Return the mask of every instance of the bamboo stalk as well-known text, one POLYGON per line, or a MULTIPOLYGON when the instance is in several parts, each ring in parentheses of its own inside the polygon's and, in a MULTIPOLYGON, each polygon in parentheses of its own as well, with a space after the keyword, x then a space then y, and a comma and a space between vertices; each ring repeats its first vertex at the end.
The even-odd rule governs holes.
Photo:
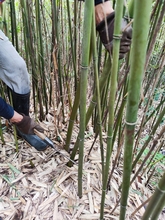
POLYGON ((91 31, 92 19, 92 15, 94 7, 94 5, 93 1, 85 1, 84 18, 83 32, 82 49, 81 71, 80 80, 80 121, 79 140, 80 140, 79 145, 79 156, 78 175, 78 195, 81 199, 82 195, 82 177, 83 165, 84 145, 84 134, 86 127, 86 103, 87 83, 88 69, 89 61, 90 43, 91 31))
POLYGON ((125 218, 127 202, 129 192, 130 182, 130 178, 132 167, 132 154, 134 139, 134 132, 137 119, 137 114, 140 95, 141 85, 143 74, 145 61, 147 40, 149 28, 149 18, 151 7, 151 0, 146 1, 141 0, 135 1, 134 8, 134 14, 133 37, 131 57, 130 77, 129 82, 128 91, 128 95, 126 111, 126 126, 125 133, 124 156, 124 164, 123 177, 122 190, 120 210, 120 220, 124 220, 125 218))
POLYGON ((100 141, 101 160, 102 162, 102 176, 104 176, 104 152, 103 145, 102 128, 102 120, 101 116, 102 116, 101 108, 100 91, 99 83, 98 68, 98 60, 96 44, 96 28, 95 19, 95 15, 93 12, 92 33, 92 39, 91 37, 92 44, 94 65, 94 69, 96 85, 97 102, 98 118, 97 122, 98 126, 100 141))
POLYGON ((162 208, 161 202, 160 204, 160 200, 163 204, 164 206, 165 190, 165 173, 164 173, 156 188, 154 193, 153 196, 152 196, 150 201, 142 218, 142 220, 147 220, 151 219, 152 220, 156 220, 160 212, 161 211, 159 206, 157 205, 161 205, 162 208), (156 218, 153 218, 153 216, 156 216, 156 218))
MULTIPOLYGON (((68 151, 69 151, 69 147, 71 139, 72 132, 75 119, 76 119, 77 110, 79 105, 80 99, 80 86, 78 83, 77 88, 77 90, 73 106, 70 118, 67 134, 65 149, 68 151)), ((103 72, 99 79, 99 86, 100 94, 104 88, 106 82, 108 77, 110 76, 111 70, 111 63, 109 55, 104 66, 103 72)), ((93 111, 97 104, 97 96, 96 89, 93 95, 92 101, 91 101, 86 114, 86 127, 92 115, 93 111)), ((71 155, 71 158, 74 159, 76 153, 78 148, 78 144, 79 140, 77 140, 71 155)), ((71 163, 69 162, 70 165, 68 166, 71 166, 71 163)))
POLYGON ((163 209, 165 205, 165 193, 164 193, 158 202, 152 215, 150 219, 153 220, 157 220, 159 216, 159 215, 163 209))
MULTIPOLYGON (((153 35, 151 39, 151 42, 150 42, 148 50, 147 55, 145 66, 145 70, 148 65, 149 61, 149 59, 150 57, 155 44, 157 34, 159 33, 161 27, 162 21, 164 17, 165 11, 165 2, 164 0, 162 5, 162 1, 160 1, 159 4, 163 6, 162 7, 158 21, 153 31, 153 35)), ((157 20, 157 15, 156 18, 157 20)))
POLYGON ((102 220, 104 217, 104 208, 105 198, 107 187, 107 185, 109 170, 110 159, 112 151, 113 146, 112 143, 113 132, 114 120, 114 109, 115 101, 117 86, 117 80, 118 64, 119 52, 120 42, 120 38, 119 38, 121 31, 120 26, 121 28, 121 22, 123 7, 123 0, 118 0, 116 6, 115 22, 114 26, 114 30, 113 37, 114 35, 113 42, 113 52, 112 61, 113 59, 112 66, 112 71, 110 87, 109 104, 109 118, 108 125, 107 140, 106 159, 104 171, 103 181, 103 185, 101 201, 100 220, 102 220))
POLYGON ((146 147, 151 140, 157 129, 161 122, 163 117, 164 117, 165 113, 165 106, 160 113, 159 112, 158 118, 154 125, 150 134, 148 138, 145 142, 140 151, 133 162, 132 167, 133 168, 134 168, 140 158, 146 147))
POLYGON ((10 1, 10 5, 11 19, 11 25, 12 33, 11 31, 12 35, 12 43, 16 48, 17 51, 19 51, 18 40, 17 28, 16 19, 16 14, 14 1, 10 1))
MULTIPOLYGON (((71 47, 72 57, 73 65, 75 80, 75 92, 77 88, 77 78, 76 63, 76 56, 75 52, 76 52, 74 48, 74 44, 72 34, 71 20, 70 9, 69 0, 67 0, 67 9, 68 17, 69 29, 70 39, 71 47)), ((76 14, 75 14, 74 18, 76 18, 76 14)), ((74 4, 76 5, 76 4, 76 0, 74 4)), ((76 8, 76 7, 75 5, 75 10, 76 8)), ((76 11, 74 12, 76 13, 76 11)), ((76 47, 76 44, 75 45, 76 47)))

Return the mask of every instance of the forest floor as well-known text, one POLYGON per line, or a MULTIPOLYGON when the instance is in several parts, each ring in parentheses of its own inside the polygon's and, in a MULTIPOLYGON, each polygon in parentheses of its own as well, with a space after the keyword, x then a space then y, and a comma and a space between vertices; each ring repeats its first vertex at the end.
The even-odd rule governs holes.
MULTIPOLYGON (((71 168, 67 166, 68 159, 55 152, 51 147, 42 152, 38 152, 35 148, 31 147, 22 139, 18 139, 18 151, 17 153, 14 139, 13 130, 9 127, 4 132, 5 145, 1 141, 0 152, 0 220, 87 220, 92 220, 99 219, 100 207, 101 200, 102 180, 100 152, 99 141, 96 142, 90 154, 88 154, 94 139, 92 131, 88 133, 85 139, 84 161, 83 174, 83 194, 82 198, 78 198, 78 165, 74 164, 71 168)), ((146 208, 146 204, 142 204, 152 195, 154 189, 145 186, 145 181, 139 177, 134 182, 131 186, 126 215, 126 220, 140 220, 146 208)), ((120 209, 118 202, 121 194, 119 187, 122 182, 122 165, 119 165, 114 171, 106 196, 105 205, 105 220, 118 220, 120 209)), ((54 129, 51 120, 41 124, 45 129, 49 131, 50 136, 55 143, 55 139, 52 135, 54 129)), ((72 145, 76 140, 78 132, 78 127, 75 127, 72 139, 72 145)), ((63 132, 60 133, 62 139, 65 140, 67 130, 64 125, 63 132)), ((110 167, 111 168, 116 155, 116 150, 114 150, 110 167)), ((64 145, 63 141, 57 144, 62 149, 64 145)), ((162 213, 159 219, 161 220, 165 219, 165 215, 162 213)), ((66 156, 67 154, 63 149, 62 151, 66 156)), ((75 158, 78 159, 78 154, 75 158)))

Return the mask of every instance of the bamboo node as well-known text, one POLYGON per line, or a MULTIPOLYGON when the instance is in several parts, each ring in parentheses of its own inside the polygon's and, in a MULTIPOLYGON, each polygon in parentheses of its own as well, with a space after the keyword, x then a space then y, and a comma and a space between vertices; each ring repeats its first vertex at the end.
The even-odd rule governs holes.
POLYGON ((92 100, 91 103, 95 105, 98 103, 92 100))
POLYGON ((98 125, 102 125, 102 123, 101 122, 97 122, 98 125))
POLYGON ((98 56, 95 56, 93 59, 94 62, 98 60, 98 56))
POLYGON ((121 34, 117 35, 113 35, 113 39, 120 40, 121 40, 122 36, 121 34))
POLYGON ((157 189, 162 193, 165 193, 165 190, 160 189, 159 186, 160 185, 157 185, 157 189))
POLYGON ((104 192, 108 191, 106 189, 102 189, 103 193, 104 192))
POLYGON ((82 139, 79 137, 78 136, 79 141, 84 141, 84 138, 82 139))
POLYGON ((121 207, 125 209, 126 209, 126 206, 120 204, 121 207))
POLYGON ((137 122, 129 122, 125 121, 126 126, 127 125, 132 125, 130 126, 136 125, 137 122))
POLYGON ((107 136, 108 139, 112 139, 113 136, 107 136))
POLYGON ((84 69, 88 69, 88 66, 84 66, 80 64, 81 68, 84 69))

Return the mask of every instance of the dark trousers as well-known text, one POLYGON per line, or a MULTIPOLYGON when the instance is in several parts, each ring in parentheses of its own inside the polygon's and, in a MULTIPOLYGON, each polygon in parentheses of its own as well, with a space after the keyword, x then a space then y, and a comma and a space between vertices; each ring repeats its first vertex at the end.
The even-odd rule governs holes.
POLYGON ((95 0, 95 6, 103 2, 110 1, 108 0, 103 0, 105 1, 101 0, 95 0))

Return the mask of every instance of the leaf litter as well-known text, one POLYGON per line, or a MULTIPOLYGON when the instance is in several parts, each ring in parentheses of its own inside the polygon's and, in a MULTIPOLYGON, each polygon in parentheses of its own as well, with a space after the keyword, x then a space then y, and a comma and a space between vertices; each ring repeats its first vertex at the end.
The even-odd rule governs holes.
MULTIPOLYGON (((99 143, 97 140, 89 156, 88 154, 94 139, 94 135, 90 133, 90 135, 86 135, 84 154, 83 181, 83 194, 82 198, 78 198, 78 165, 76 164, 71 167, 67 167, 68 160, 64 157, 50 148, 48 148, 43 152, 39 152, 34 148, 29 146, 26 142, 21 139, 18 139, 19 152, 15 152, 15 143, 13 134, 9 129, 4 132, 5 145, 1 141, 0 152, 0 219, 5 220, 77 220, 92 220, 99 219, 101 198, 102 182, 101 163, 99 143)), ((143 182, 139 182, 137 178, 131 186, 128 202, 126 220, 140 220, 144 212, 147 204, 144 202, 151 197, 153 190, 149 189, 143 182)), ((122 182, 122 165, 120 164, 114 171, 110 183, 110 188, 107 192, 105 202, 105 220, 118 220, 120 211, 119 202, 121 193, 119 187, 122 182), (117 208, 114 211, 114 209, 118 202, 117 208)), ((47 135, 55 142, 53 135, 53 124, 48 122, 42 122, 42 126, 47 130, 47 135)), ((75 127, 73 135, 72 142, 75 143, 78 132, 75 127)), ((110 171, 117 152, 113 151, 110 169, 110 171)), ((66 130, 64 130, 62 139, 65 139, 66 130)), ((163 212, 159 219, 165 219, 163 212)), ((64 142, 60 144, 60 149, 63 149, 64 142)), ((75 158, 79 158, 77 154, 75 158)), ((67 152, 64 153, 68 156, 67 152)))

